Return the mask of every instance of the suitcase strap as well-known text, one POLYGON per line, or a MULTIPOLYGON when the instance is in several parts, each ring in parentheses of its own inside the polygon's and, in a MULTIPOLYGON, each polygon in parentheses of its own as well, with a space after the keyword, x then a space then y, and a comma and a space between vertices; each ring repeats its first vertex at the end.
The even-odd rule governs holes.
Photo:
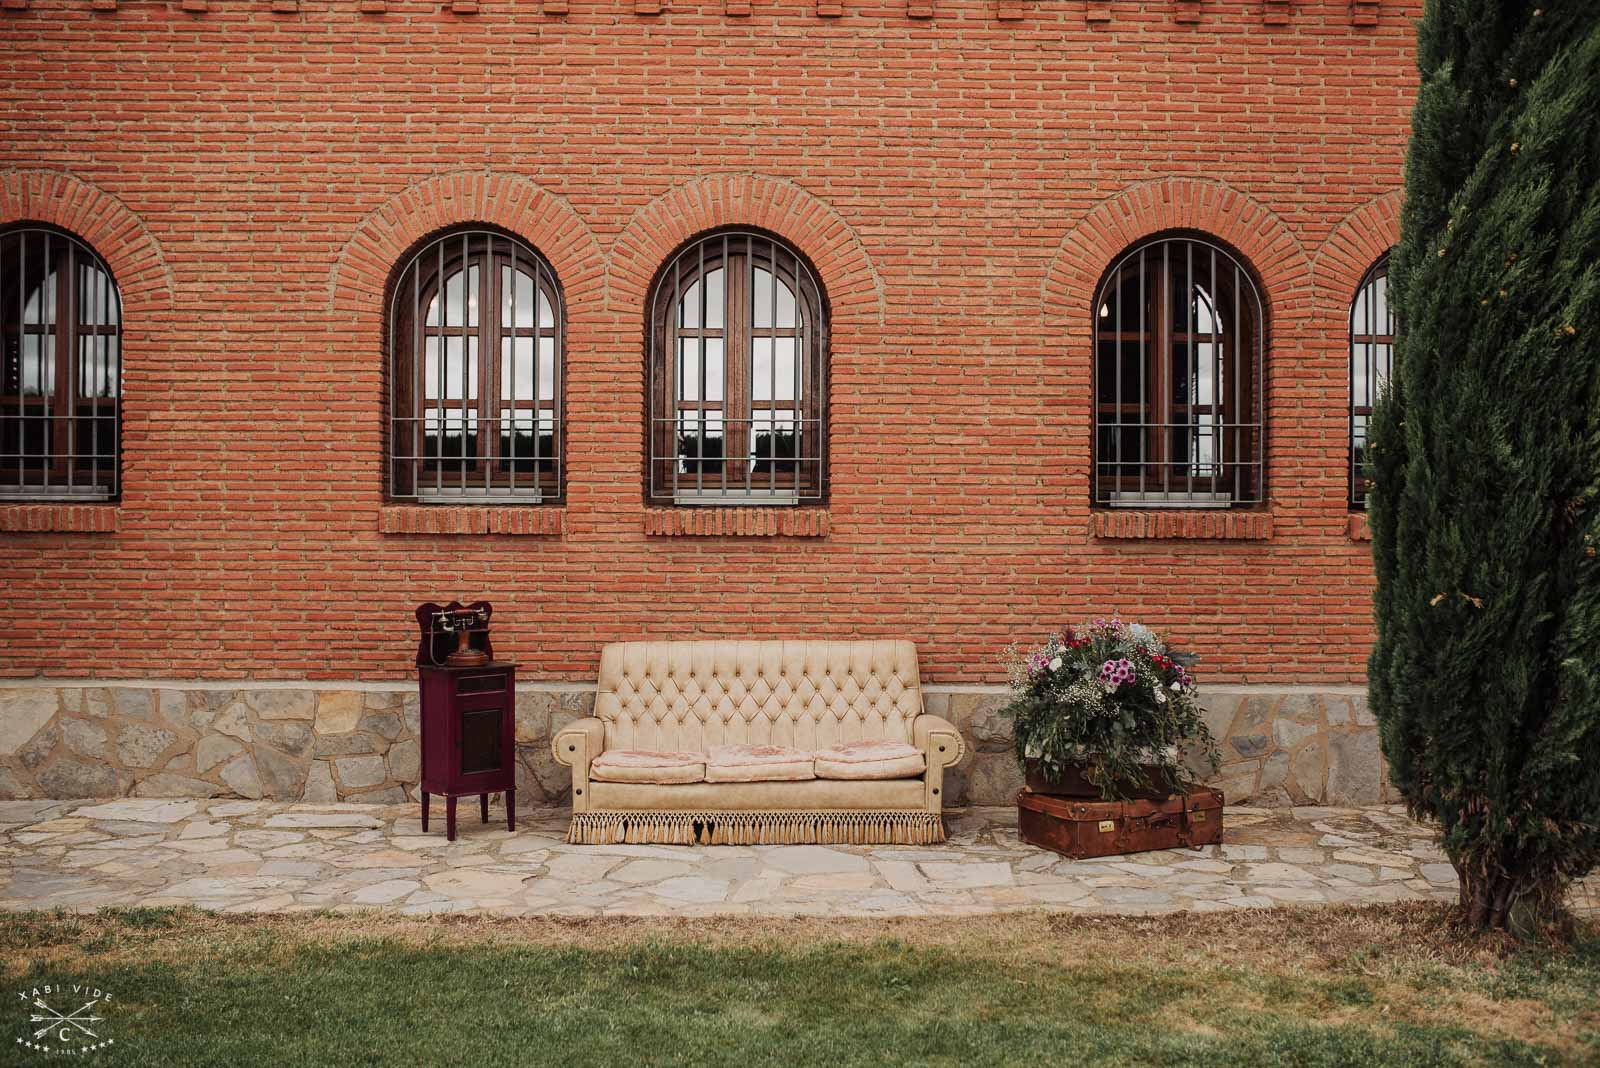
POLYGON ((1119 817, 1115 842, 1119 848, 1128 844, 1135 829, 1135 825, 1146 832, 1177 825, 1178 829, 1178 843, 1184 847, 1192 847, 1194 833, 1186 800, 1177 813, 1157 813, 1149 816, 1137 817, 1125 815, 1119 817))

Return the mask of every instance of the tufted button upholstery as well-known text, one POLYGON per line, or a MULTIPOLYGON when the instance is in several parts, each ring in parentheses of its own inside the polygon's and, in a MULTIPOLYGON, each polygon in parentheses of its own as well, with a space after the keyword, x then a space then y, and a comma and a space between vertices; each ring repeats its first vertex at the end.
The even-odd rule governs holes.
POLYGON ((604 722, 607 747, 664 751, 706 751, 720 745, 781 745, 811 751, 860 740, 912 742, 912 723, 922 710, 916 649, 912 641, 712 641, 615 643, 603 648, 594 715, 604 722))

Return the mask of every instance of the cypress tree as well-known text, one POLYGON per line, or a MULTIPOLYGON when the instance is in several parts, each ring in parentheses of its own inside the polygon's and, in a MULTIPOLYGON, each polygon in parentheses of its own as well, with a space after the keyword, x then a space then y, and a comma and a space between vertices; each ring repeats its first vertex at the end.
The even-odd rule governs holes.
POLYGON ((1391 262, 1391 288, 1400 324, 1391 382, 1372 419, 1374 487, 1369 499, 1376 575, 1376 641, 1369 663, 1369 690, 1392 780, 1413 813, 1437 821, 1445 850, 1459 874, 1464 915, 1472 925, 1538 932, 1558 916, 1566 889, 1600 862, 1600 428, 1600 7, 1591 0, 1428 0, 1419 31, 1420 89, 1413 116, 1401 241, 1391 262))

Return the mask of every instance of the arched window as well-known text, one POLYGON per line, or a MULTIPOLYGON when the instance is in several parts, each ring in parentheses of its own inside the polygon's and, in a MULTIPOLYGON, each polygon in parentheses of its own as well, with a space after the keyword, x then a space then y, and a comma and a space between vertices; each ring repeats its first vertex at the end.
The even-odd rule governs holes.
POLYGON ((793 504, 822 498, 825 492, 827 327, 824 294, 810 269, 792 249, 762 234, 728 230, 697 239, 665 265, 655 285, 649 307, 650 470, 649 495, 652 501, 691 505, 748 504, 793 504))
POLYGON ((516 500, 527 503, 559 503, 562 493, 564 312, 557 278, 541 256, 516 238, 483 230, 455 230, 426 244, 395 276, 390 321, 390 498, 430 503, 516 500))
POLYGON ((119 291, 105 262, 83 243, 60 231, 39 227, 16 227, 0 233, 0 424, 0 499, 52 499, 109 500, 119 493, 119 431, 122 318, 119 291))
POLYGON ((1093 310, 1095 415, 1093 501, 1109 507, 1226 507, 1260 502, 1263 490, 1262 378, 1264 361, 1264 307, 1246 267, 1225 249, 1200 238, 1160 237, 1133 248, 1112 266, 1100 288, 1093 310))
POLYGON ((1373 407, 1390 375, 1395 333, 1394 317, 1389 299, 1387 272, 1388 257, 1386 253, 1363 277, 1352 305, 1350 324, 1350 505, 1356 509, 1365 509, 1370 480, 1370 457, 1367 450, 1367 431, 1373 407))

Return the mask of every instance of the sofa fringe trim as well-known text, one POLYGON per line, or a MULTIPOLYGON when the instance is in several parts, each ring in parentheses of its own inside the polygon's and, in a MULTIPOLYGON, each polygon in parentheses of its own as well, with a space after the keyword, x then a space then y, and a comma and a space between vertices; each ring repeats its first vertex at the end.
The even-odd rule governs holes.
POLYGON ((945 842, 946 835, 940 814, 923 811, 819 811, 692 812, 624 811, 574 813, 567 840, 573 844, 780 845, 786 844, 899 845, 927 845, 945 842))

